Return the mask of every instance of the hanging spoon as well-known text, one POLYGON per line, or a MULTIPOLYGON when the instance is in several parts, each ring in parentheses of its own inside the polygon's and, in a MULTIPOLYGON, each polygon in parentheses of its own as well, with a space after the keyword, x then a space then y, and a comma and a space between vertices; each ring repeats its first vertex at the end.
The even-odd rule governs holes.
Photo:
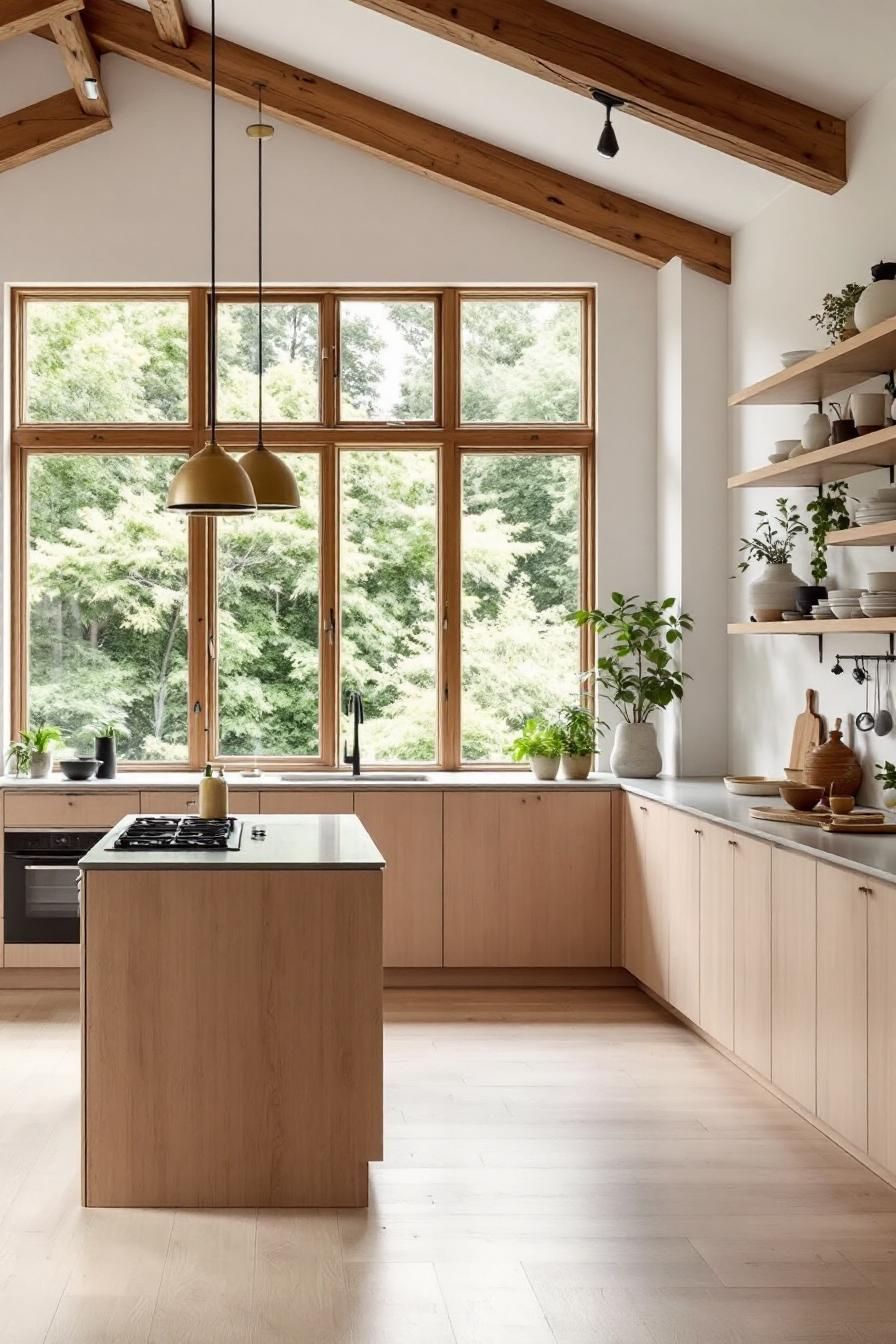
POLYGON ((857 716, 855 721, 857 729, 864 732, 868 732, 874 727, 875 719, 869 710, 870 688, 870 675, 865 668, 863 663, 865 691, 865 710, 857 716))
POLYGON ((875 734, 879 736, 886 736, 893 730, 893 717, 888 707, 889 702, 891 665, 889 659, 886 664, 887 672, 887 680, 883 708, 880 704, 880 698, 878 693, 878 708, 875 716, 874 729, 875 734))

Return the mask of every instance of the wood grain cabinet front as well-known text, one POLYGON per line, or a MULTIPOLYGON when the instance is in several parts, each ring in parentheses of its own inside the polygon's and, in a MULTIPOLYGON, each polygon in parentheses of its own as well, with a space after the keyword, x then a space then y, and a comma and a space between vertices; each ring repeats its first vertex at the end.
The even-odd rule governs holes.
POLYGON ((736 840, 725 828, 704 822, 702 826, 700 892, 700 1009, 699 1026, 729 1050, 734 1047, 734 910, 733 865, 736 840))
POLYGON ((386 967, 442 967, 442 794, 438 792, 397 790, 355 793, 355 812, 386 859, 383 894, 383 960, 386 967))
POLYGON ((868 917, 870 883, 859 874, 823 862, 817 865, 817 1116, 861 1151, 868 1149, 868 917))
POLYGON ((736 1054, 765 1078, 771 1076, 771 846, 766 842, 738 835, 729 837, 733 842, 733 938, 734 960, 733 1047, 736 1054))
POLYGON ((607 792, 562 790, 553 793, 515 790, 446 793, 444 800, 444 965, 458 967, 594 967, 611 965, 611 799, 607 792))
POLYGON ((700 865, 703 825, 700 820, 684 812, 670 811, 668 821, 666 879, 668 886, 668 1002, 692 1022, 699 1021, 700 989, 700 865))
POLYGON ((871 1157, 889 1171, 896 1172, 896 886, 869 880, 867 893, 868 909, 868 1150, 871 1157))
POLYGON ((816 1108, 816 873, 817 865, 814 859, 776 847, 772 853, 771 888, 771 1081, 813 1115, 816 1108))
POLYGON ((669 903, 668 896, 669 870, 667 843, 670 810, 663 805, 647 801, 635 795, 627 795, 623 839, 623 898, 624 966, 657 994, 667 997, 669 963, 669 903))
POLYGON ((7 792, 4 803, 4 824, 6 828, 31 829, 48 827, 77 829, 110 828, 118 823, 127 814, 140 812, 140 792, 105 792, 94 793, 78 792, 7 792))

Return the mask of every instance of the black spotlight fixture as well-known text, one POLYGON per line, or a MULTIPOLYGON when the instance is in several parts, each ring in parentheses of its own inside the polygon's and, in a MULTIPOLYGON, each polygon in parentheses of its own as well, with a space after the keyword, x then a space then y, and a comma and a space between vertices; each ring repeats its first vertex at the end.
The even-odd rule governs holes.
POLYGON ((606 120, 597 145, 598 152, 605 157, 613 158, 618 154, 620 146, 614 129, 611 122, 611 115, 613 110, 624 106, 624 100, 599 90, 592 89, 592 97, 605 108, 606 120))

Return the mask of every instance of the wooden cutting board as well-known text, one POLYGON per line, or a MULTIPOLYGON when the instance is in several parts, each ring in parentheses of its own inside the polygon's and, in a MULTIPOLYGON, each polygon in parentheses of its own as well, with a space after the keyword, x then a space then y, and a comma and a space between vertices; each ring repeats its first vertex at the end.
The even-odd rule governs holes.
POLYGON ((814 690, 806 689, 806 705, 804 711, 798 715, 795 722, 788 768, 800 771, 804 768, 808 754, 821 743, 823 735, 822 720, 813 708, 814 690))

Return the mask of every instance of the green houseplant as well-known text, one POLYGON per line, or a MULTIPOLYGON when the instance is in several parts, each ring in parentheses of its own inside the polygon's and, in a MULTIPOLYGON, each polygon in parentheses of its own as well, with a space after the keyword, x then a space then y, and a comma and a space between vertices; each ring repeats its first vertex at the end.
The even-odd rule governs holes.
POLYGON ((838 294, 828 292, 824 297, 820 312, 811 316, 810 320, 827 335, 832 344, 856 333, 854 318, 855 307, 865 287, 857 282, 848 283, 838 294))
POLYGON ((561 712, 560 725, 562 752, 562 771, 565 778, 575 780, 586 779, 591 770, 598 737, 603 733, 604 727, 591 711, 583 705, 566 706, 561 712))
POLYGON ((827 575, 826 537, 829 532, 843 530, 849 527, 851 522, 847 504, 848 497, 846 481, 836 481, 828 484, 823 493, 810 501, 806 507, 810 520, 809 537, 812 548, 811 573, 816 585, 822 585, 827 575))
POLYGON ((752 538, 742 538, 739 550, 745 557, 738 565, 738 570, 744 574, 754 562, 764 564, 765 568, 760 577, 752 581, 749 587, 749 602, 753 618, 758 621, 779 621, 783 611, 794 609, 796 591, 809 585, 793 573, 790 564, 798 537, 807 534, 808 530, 801 518, 799 509, 782 496, 776 502, 775 512, 771 515, 765 510, 756 510, 757 528, 752 538))
POLYGON ((613 772, 622 777, 654 778, 663 768, 651 716, 682 698, 686 676, 674 660, 674 650, 684 633, 693 629, 693 619, 686 613, 676 614, 676 599, 648 600, 612 593, 612 608, 576 612, 572 618, 579 626, 590 625, 599 637, 599 655, 591 676, 623 718, 616 730, 610 764, 613 772))
POLYGON ((517 762, 528 760, 533 773, 539 780, 553 780, 557 776, 564 745, 563 731, 559 724, 550 722, 538 715, 527 719, 521 731, 511 746, 512 759, 517 762))
POLYGON ((33 729, 23 730, 18 741, 11 743, 7 753, 7 760, 14 762, 17 776, 27 769, 32 778, 47 778, 52 768, 54 745, 62 743, 63 739, 60 730, 56 727, 42 723, 33 729))

